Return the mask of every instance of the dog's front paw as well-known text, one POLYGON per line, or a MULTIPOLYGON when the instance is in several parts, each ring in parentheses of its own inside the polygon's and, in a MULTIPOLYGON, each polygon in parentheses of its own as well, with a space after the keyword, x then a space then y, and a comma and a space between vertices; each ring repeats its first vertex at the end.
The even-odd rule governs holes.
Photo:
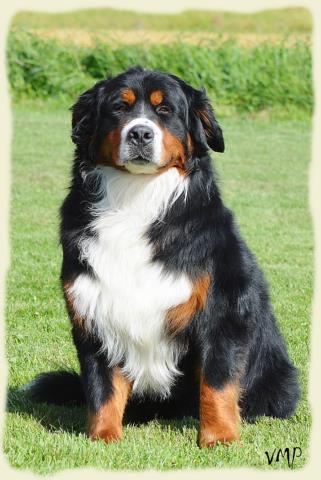
POLYGON ((200 429, 198 436, 197 443, 200 448, 211 448, 215 446, 219 442, 225 445, 235 441, 239 441, 240 437, 239 433, 235 431, 229 431, 229 430, 218 432, 213 431, 206 429, 200 429))
POLYGON ((94 431, 90 432, 90 436, 91 440, 95 441, 98 440, 102 440, 106 443, 116 442, 121 440, 122 438, 122 430, 117 428, 104 428, 102 429, 98 429, 94 431))

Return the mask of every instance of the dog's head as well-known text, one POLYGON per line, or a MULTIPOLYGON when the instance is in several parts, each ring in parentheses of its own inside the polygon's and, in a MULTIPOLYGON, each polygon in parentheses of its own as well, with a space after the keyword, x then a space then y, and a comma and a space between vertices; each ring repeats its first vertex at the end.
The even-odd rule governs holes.
POLYGON ((129 70, 115 77, 98 82, 94 87, 82 94, 72 108, 72 139, 81 150, 86 152, 88 160, 94 164, 110 165, 134 173, 155 173, 172 166, 185 170, 188 161, 193 157, 204 155, 209 147, 216 152, 224 152, 224 143, 222 131, 216 120, 210 103, 204 91, 195 89, 187 84, 176 76, 148 70, 137 67, 129 70))

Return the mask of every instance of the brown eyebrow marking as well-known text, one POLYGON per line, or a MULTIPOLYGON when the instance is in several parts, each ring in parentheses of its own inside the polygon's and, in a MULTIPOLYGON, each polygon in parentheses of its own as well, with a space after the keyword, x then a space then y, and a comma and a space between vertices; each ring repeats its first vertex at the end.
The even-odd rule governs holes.
POLYGON ((150 100, 151 104, 155 106, 160 104, 163 100, 164 96, 162 91, 160 90, 155 90, 157 91, 152 92, 150 96, 150 100))
POLYGON ((126 89, 122 91, 121 96, 122 100, 130 105, 131 105, 135 102, 136 98, 134 91, 131 89, 126 89))

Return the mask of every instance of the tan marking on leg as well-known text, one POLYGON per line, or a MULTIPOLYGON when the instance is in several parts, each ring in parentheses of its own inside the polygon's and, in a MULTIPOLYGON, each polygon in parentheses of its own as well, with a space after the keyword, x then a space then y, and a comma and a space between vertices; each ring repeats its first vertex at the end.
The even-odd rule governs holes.
POLYGON ((168 310, 166 317, 168 329, 170 333, 175 334, 183 330, 188 324, 196 313, 198 310, 203 310, 206 304, 207 297, 211 279, 209 274, 205 274, 194 282, 192 293, 187 302, 180 304, 168 310))
POLYGON ((162 103, 163 99, 164 96, 162 91, 161 90, 157 90, 153 92, 152 92, 150 96, 150 101, 153 106, 154 106, 158 105, 162 103))
POLYGON ((103 406, 96 412, 89 412, 88 416, 89 430, 89 435, 92 440, 102 439, 107 443, 120 440, 122 437, 122 422, 126 404, 132 388, 132 384, 121 372, 119 368, 115 367, 113 371, 113 376, 112 380, 113 388, 113 392, 111 396, 103 406))
POLYGON ((239 440, 240 437, 239 432, 240 412, 238 404, 239 396, 239 386, 238 382, 226 384, 222 390, 218 390, 208 385, 201 374, 200 383, 200 427, 198 437, 198 443, 199 447, 213 447, 218 442, 227 443, 239 440))
POLYGON ((136 98, 136 96, 133 90, 131 89, 124 89, 121 94, 121 96, 122 100, 130 105, 131 105, 135 102, 136 98))

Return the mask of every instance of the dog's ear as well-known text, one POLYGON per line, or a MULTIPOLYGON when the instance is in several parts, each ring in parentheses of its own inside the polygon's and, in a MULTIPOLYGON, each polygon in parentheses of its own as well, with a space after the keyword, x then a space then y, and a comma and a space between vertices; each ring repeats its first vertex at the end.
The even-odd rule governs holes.
POLYGON ((170 75, 179 83, 185 94, 188 104, 188 121, 190 133, 192 137, 193 143, 197 151, 203 151, 207 144, 213 151, 220 152, 224 152, 224 143, 223 132, 216 119, 211 105, 204 89, 198 90, 190 86, 178 77, 170 75))
POLYGON ((104 81, 100 81, 93 86, 93 87, 81 94, 76 103, 71 107, 72 115, 72 130, 71 137, 73 142, 78 146, 88 146, 93 139, 97 126, 97 121, 99 102, 101 87, 104 81))
MULTIPOLYGON (((210 148, 214 151, 219 152, 224 152, 225 147, 224 142, 223 134, 222 130, 217 121, 214 115, 213 109, 207 96, 205 90, 195 90, 193 97, 192 107, 192 112, 198 119, 201 123, 202 128, 205 134, 206 142, 210 148)), ((196 129, 195 135, 199 134, 196 129)))

